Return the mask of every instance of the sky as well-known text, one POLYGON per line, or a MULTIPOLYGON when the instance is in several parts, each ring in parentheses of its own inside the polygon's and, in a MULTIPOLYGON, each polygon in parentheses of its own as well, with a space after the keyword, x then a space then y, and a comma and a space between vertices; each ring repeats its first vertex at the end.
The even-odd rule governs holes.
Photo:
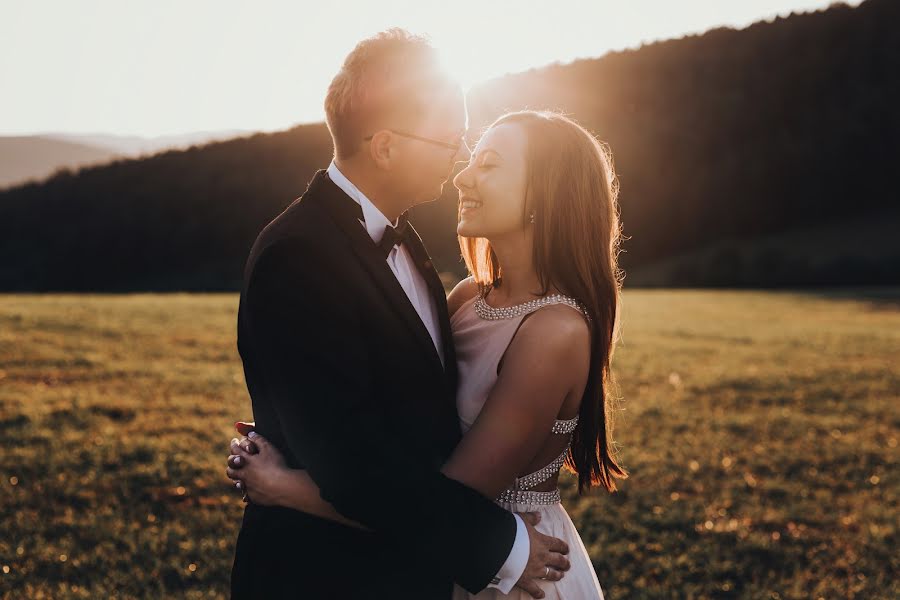
POLYGON ((0 0, 0 136, 40 133, 95 133, 152 136, 233 129, 275 131, 300 123, 324 120, 322 104, 328 84, 357 40, 393 26, 428 35, 465 86, 506 73, 637 47, 644 43, 701 32, 719 26, 741 27, 762 19, 825 8, 831 1, 799 0, 552 0, 457 0, 452 2, 425 0, 268 1, 264 0, 83 0, 62 2, 47 0, 0 0))

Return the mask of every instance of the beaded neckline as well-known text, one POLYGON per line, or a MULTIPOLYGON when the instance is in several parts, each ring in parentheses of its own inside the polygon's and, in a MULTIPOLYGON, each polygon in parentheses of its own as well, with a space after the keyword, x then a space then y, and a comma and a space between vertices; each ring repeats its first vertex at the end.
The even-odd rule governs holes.
POLYGON ((487 304, 483 293, 479 293, 474 302, 474 309, 478 317, 485 320, 498 320, 514 318, 525 315, 545 306, 557 304, 565 304, 579 311, 586 319, 590 320, 586 308, 579 302, 573 298, 559 294, 554 294, 508 307, 495 308, 487 304))

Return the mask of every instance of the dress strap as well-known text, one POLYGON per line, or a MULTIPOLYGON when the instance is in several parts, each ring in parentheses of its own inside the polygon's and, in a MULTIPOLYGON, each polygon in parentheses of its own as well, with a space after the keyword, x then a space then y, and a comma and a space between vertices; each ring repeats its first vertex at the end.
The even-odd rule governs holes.
POLYGON ((534 472, 516 479, 514 489, 521 490, 529 490, 550 478, 557 473, 564 463, 570 446, 568 444, 561 454, 549 464, 534 472))
POLYGON ((578 414, 574 418, 567 420, 556 420, 550 431, 555 434, 570 434, 575 430, 579 419, 578 414))

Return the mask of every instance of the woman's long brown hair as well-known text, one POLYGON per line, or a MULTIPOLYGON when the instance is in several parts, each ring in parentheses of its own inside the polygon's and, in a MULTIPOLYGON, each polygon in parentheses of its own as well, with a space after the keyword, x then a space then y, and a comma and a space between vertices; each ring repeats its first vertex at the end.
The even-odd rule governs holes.
MULTIPOLYGON (((609 150, 580 125, 561 114, 541 111, 524 111, 505 114, 491 125, 515 124, 523 128, 527 137, 527 181, 524 220, 534 214, 533 261, 545 296, 552 286, 583 303, 590 317, 591 345, 590 371, 579 411, 579 421, 565 465, 578 475, 578 489, 580 493, 601 484, 609 491, 616 491, 615 478, 625 479, 629 475, 618 463, 613 450, 612 425, 615 399, 608 388, 613 384, 611 366, 617 328, 617 317, 623 273, 617 267, 621 230, 617 200, 618 187, 609 150)), ((465 264, 482 291, 500 284, 502 269, 488 239, 458 237, 465 264)))

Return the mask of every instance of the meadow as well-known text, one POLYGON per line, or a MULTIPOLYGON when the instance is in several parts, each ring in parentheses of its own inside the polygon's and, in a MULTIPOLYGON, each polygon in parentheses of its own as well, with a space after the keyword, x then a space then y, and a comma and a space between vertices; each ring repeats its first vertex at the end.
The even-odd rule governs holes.
MULTIPOLYGON (((788 291, 626 290, 623 298, 622 335, 613 360, 619 409, 615 435, 622 462, 630 474, 616 493, 577 497, 572 475, 563 477, 564 501, 589 550, 607 598, 900 598, 898 546, 898 441, 900 437, 900 289, 788 291)), ((234 420, 252 417, 234 337, 237 296, 233 295, 0 295, 0 587, 1 598, 226 598, 233 548, 244 506, 223 471, 234 420)))

